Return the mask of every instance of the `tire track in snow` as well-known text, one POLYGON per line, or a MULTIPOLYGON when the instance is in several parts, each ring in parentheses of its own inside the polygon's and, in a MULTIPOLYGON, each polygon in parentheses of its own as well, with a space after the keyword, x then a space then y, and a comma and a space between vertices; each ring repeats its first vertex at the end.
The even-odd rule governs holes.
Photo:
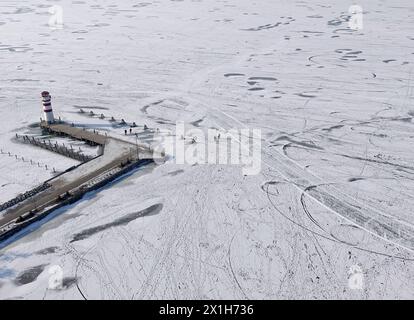
POLYGON ((236 284, 238 288, 246 300, 250 300, 244 290, 240 284, 237 277, 235 273, 232 265, 231 252, 231 247, 235 237, 237 235, 237 231, 233 236, 229 244, 228 249, 227 255, 228 257, 228 262, 231 273, 236 284))

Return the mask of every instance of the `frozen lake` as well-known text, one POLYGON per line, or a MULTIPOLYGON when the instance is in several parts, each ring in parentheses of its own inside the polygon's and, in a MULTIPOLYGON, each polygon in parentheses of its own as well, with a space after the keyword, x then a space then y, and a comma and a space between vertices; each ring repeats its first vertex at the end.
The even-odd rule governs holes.
POLYGON ((177 121, 183 121, 188 128, 261 129, 261 173, 245 177, 237 165, 182 165, 170 163, 145 168, 70 207, 44 225, 0 250, 0 298, 95 299, 399 299, 414 298, 414 122, 413 85, 414 43, 414 6, 411 0, 382 1, 362 0, 358 3, 363 9, 363 29, 353 30, 349 26, 351 2, 320 0, 288 1, 207 0, 109 1, 8 1, 0 2, 0 194, 2 203, 53 176, 52 167, 61 172, 77 162, 18 142, 13 139, 16 133, 36 134, 33 124, 41 117, 40 91, 51 91, 55 115, 121 138, 124 128, 97 116, 101 114, 154 128, 174 130, 177 121), (49 25, 50 7, 55 4, 62 8, 63 27, 49 25), (50 277, 56 269, 63 278, 63 289, 48 290, 50 277))

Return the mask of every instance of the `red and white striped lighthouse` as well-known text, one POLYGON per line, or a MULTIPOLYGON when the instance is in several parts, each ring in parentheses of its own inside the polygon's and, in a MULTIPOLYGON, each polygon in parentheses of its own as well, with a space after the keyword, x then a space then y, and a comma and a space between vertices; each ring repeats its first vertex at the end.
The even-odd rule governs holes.
POLYGON ((51 97, 48 91, 44 91, 40 94, 42 95, 42 99, 44 116, 44 121, 50 124, 50 123, 54 123, 54 117, 51 102, 51 97))

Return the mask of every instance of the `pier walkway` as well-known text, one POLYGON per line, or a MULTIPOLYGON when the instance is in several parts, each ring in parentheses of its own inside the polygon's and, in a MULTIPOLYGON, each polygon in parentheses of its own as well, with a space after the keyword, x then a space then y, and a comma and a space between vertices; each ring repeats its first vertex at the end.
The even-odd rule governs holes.
POLYGON ((84 128, 80 128, 72 126, 67 124, 61 123, 53 124, 49 124, 43 121, 40 124, 41 128, 55 134, 69 136, 75 139, 88 142, 88 143, 96 145, 105 145, 108 138, 106 135, 99 134, 97 131, 93 132, 89 131, 84 128))

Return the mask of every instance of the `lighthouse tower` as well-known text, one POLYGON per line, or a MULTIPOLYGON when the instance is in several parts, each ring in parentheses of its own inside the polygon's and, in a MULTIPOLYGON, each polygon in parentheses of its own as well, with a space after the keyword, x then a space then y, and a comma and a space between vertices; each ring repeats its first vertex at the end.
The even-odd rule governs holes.
POLYGON ((49 124, 54 123, 54 117, 51 102, 51 97, 49 93, 50 92, 44 91, 40 94, 42 95, 42 99, 44 116, 44 121, 48 123, 49 124))

